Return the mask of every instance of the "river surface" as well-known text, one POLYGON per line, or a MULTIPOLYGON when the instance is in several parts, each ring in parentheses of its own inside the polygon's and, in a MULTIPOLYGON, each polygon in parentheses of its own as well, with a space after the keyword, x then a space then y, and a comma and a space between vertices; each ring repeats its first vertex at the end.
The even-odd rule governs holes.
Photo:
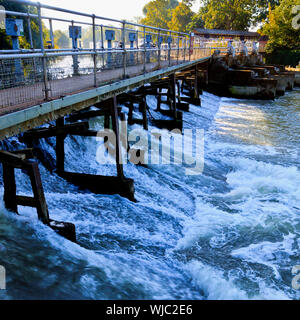
MULTIPOLYGON (((0 290, 0 299, 300 299, 300 291, 292 288, 292 267, 300 264, 300 93, 298 88, 274 101, 258 101, 221 98, 204 92, 202 96, 202 107, 190 106, 190 113, 184 113, 184 128, 204 128, 204 172, 199 175, 186 175, 185 165, 149 165, 145 167, 129 164, 124 167, 126 176, 135 179, 136 204, 117 195, 98 195, 81 190, 48 171, 41 162, 40 169, 51 219, 75 223, 77 232, 77 244, 64 239, 38 221, 34 209, 20 207, 20 216, 7 212, 1 201, 0 216, 0 264, 6 268, 6 290, 0 290)), ((66 168, 71 171, 104 174, 115 174, 115 167, 97 164, 96 155, 98 143, 94 138, 68 137, 66 141, 66 168)), ((21 172, 17 172, 18 194, 30 195, 30 180, 21 172)), ((50 162, 54 159, 54 139, 41 140, 41 146, 50 162)), ((13 137, 9 142, 10 147, 23 148, 13 137)), ((91 126, 98 127, 102 125, 102 119, 91 120, 91 126)), ((154 97, 148 97, 148 105, 153 109, 156 103, 154 97)))

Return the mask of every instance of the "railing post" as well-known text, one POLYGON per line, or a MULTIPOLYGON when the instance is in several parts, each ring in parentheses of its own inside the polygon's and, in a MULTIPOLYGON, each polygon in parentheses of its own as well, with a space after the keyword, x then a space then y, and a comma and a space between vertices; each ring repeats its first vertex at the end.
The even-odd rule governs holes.
POLYGON ((190 32, 189 39, 189 61, 191 61, 191 55, 192 41, 192 37, 190 32))
MULTIPOLYGON (((73 54, 72 56, 73 62, 73 75, 79 76, 79 68, 78 55, 73 54)), ((72 40, 72 44, 73 52, 78 52, 78 46, 77 39, 73 34, 72 40)), ((74 32, 74 22, 72 19, 71 24, 73 32, 74 32)))
MULTIPOLYGON (((34 49, 33 39, 32 32, 31 23, 31 19, 29 15, 29 12, 27 12, 28 16, 27 17, 28 30, 29 34, 30 47, 33 51, 34 49)), ((33 67, 34 75, 36 74, 36 59, 34 58, 32 59, 33 63, 33 67)))
POLYGON ((43 55, 42 61, 43 63, 43 74, 44 86, 45 96, 45 100, 49 100, 49 91, 48 84, 47 67, 47 63, 46 59, 47 59, 45 52, 44 43, 42 26, 41 9, 41 5, 42 4, 38 3, 38 18, 39 28, 41 47, 41 51, 43 55))
POLYGON ((104 60, 105 62, 104 56, 104 52, 103 54, 104 48, 104 36, 103 29, 103 25, 101 25, 101 48, 102 52, 101 56, 102 66, 100 67, 103 67, 105 63, 104 60))
POLYGON ((161 55, 161 43, 160 34, 160 30, 159 28, 158 35, 158 69, 160 69, 161 65, 160 67, 161 55))
POLYGON ((180 37, 178 33, 177 42, 177 65, 179 62, 179 52, 180 48, 179 50, 180 41, 180 37))
POLYGON ((29 37, 30 45, 31 49, 34 49, 33 40, 32 34, 31 21, 29 14, 28 12, 27 21, 28 25, 29 37))
POLYGON ((54 49, 54 39, 53 28, 52 19, 49 19, 50 32, 51 48, 54 49))
POLYGON ((94 71, 94 87, 97 87, 97 60, 96 43, 96 31, 95 21, 95 17, 94 13, 92 19, 93 27, 92 25, 93 33, 93 53, 94 71))
POLYGON ((139 64, 139 34, 138 30, 136 31, 137 37, 136 43, 137 49, 136 55, 137 53, 137 59, 136 63, 139 64))
POLYGON ((169 36, 170 38, 168 42, 168 65, 171 66, 171 46, 172 36, 171 32, 169 32, 169 36))
POLYGON ((127 57, 125 45, 126 39, 125 35, 126 31, 126 23, 125 19, 122 23, 122 35, 123 51, 123 79, 126 79, 126 73, 127 57))
POLYGON ((186 52, 186 36, 184 36, 184 63, 186 59, 185 60, 186 52))
POLYGON ((145 25, 143 29, 144 31, 144 63, 143 72, 146 73, 146 30, 145 25))

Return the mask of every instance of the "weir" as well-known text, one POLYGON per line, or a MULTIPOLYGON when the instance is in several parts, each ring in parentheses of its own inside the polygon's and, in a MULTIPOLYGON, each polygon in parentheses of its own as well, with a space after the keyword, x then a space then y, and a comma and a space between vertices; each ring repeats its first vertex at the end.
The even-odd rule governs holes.
MULTIPOLYGON (((254 51, 249 54, 244 50, 237 54, 230 46, 226 49, 198 46, 194 44, 194 35, 167 30, 81 13, 22 0, 18 2, 37 8, 38 15, 13 12, 5 12, 9 15, 31 19, 39 19, 41 42, 43 44, 42 22, 46 20, 67 22, 73 49, 45 49, 43 45, 39 48, 24 50, 19 49, 0 53, 0 71, 1 75, 0 90, 0 141, 18 135, 19 141, 27 145, 28 149, 0 151, 0 161, 3 166, 4 203, 7 209, 16 213, 18 205, 36 207, 39 220, 70 240, 76 241, 75 226, 69 223, 50 220, 37 162, 34 155, 42 161, 42 157, 34 148, 35 142, 43 138, 56 137, 56 158, 55 171, 59 176, 83 189, 102 194, 118 194, 134 202, 134 181, 123 172, 119 118, 125 119, 121 105, 128 107, 128 125, 139 124, 147 131, 150 124, 163 129, 183 129, 183 112, 189 112, 189 104, 201 107, 201 94, 203 89, 224 95, 247 98, 273 99, 287 90, 293 89, 295 82, 295 73, 286 72, 281 66, 265 66, 258 53, 254 51), (113 145, 116 169, 116 176, 91 175, 87 173, 69 172, 65 170, 65 155, 64 140, 69 135, 75 136, 98 137, 98 131, 89 129, 88 119, 104 116, 104 128, 113 130, 116 138, 113 145), (34 197, 17 196, 14 172, 15 168, 24 170, 29 175, 34 197), (81 37, 82 30, 79 24, 91 26, 93 31, 92 49, 78 47, 78 41, 81 37), (42 9, 63 12, 77 16, 72 20, 61 19, 50 16, 42 16, 42 9), (156 113, 169 118, 160 118, 152 115, 146 99, 148 95, 156 96, 157 102, 156 113), (70 64, 70 57, 73 65, 62 68, 63 75, 54 68, 63 60, 70 64), (116 37, 116 31, 122 32, 118 47, 114 48, 112 42, 116 37), (89 18, 92 22, 77 21, 82 17, 89 18), (100 33, 100 49, 97 48, 97 37, 100 33), (88 60, 89 67, 83 68, 84 59, 88 60), (104 21, 116 24, 114 26, 103 25, 104 21), (134 118, 133 113, 138 111, 141 117, 134 118), (143 47, 139 46, 139 39, 143 39, 143 47), (50 122, 49 128, 44 126, 50 122)), ((53 33, 51 33, 51 43, 53 44, 53 33)), ((136 150, 141 155, 142 150, 136 150)), ((105 135, 104 142, 108 142, 105 135)))

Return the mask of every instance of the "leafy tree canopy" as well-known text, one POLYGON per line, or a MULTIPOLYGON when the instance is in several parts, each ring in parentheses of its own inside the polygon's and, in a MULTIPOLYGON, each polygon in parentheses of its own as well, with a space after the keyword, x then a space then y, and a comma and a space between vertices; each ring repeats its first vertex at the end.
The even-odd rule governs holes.
POLYGON ((188 5, 183 3, 180 3, 172 12, 172 18, 170 22, 168 24, 169 29, 180 32, 189 32, 188 28, 189 24, 191 21, 194 14, 188 5))
MULTIPOLYGON (((264 24, 260 32, 266 35, 268 35, 269 39, 267 47, 267 52, 272 52, 278 49, 295 50, 300 50, 300 29, 298 29, 293 26, 293 22, 296 18, 296 14, 292 10, 296 5, 300 5, 300 0, 280 0, 280 3, 273 9, 269 6, 269 13, 267 21, 264 24)), ((300 20, 295 22, 300 23, 300 20)))
POLYGON ((187 26, 191 21, 194 14, 190 8, 195 0, 184 0, 180 2, 176 0, 153 0, 144 6, 143 11, 145 17, 139 21, 143 24, 148 25, 164 29, 172 29, 176 31, 185 32, 187 31, 187 26))
POLYGON ((205 28, 210 29, 240 30, 246 30, 250 27, 253 20, 253 0, 221 0, 223 1, 215 0, 202 0, 203 6, 200 10, 202 14, 202 18, 205 22, 205 28))

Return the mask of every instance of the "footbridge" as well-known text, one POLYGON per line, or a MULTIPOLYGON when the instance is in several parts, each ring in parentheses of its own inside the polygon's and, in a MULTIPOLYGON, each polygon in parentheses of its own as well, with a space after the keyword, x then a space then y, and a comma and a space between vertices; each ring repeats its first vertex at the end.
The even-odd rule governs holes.
POLYGON ((186 69, 208 60, 213 49, 194 46, 193 35, 102 17, 95 14, 88 14, 22 0, 17 2, 28 6, 28 12, 19 12, 5 11, 6 19, 6 34, 11 37, 13 44, 13 50, 0 50, 0 139, 8 137, 46 122, 90 106, 131 89, 186 69), (64 48, 58 48, 55 30, 59 27, 67 29, 69 40, 64 48), (24 34, 28 35, 31 48, 27 49, 20 49, 19 40, 24 34), (39 26, 39 40, 34 39, 32 30, 33 22, 39 26))

